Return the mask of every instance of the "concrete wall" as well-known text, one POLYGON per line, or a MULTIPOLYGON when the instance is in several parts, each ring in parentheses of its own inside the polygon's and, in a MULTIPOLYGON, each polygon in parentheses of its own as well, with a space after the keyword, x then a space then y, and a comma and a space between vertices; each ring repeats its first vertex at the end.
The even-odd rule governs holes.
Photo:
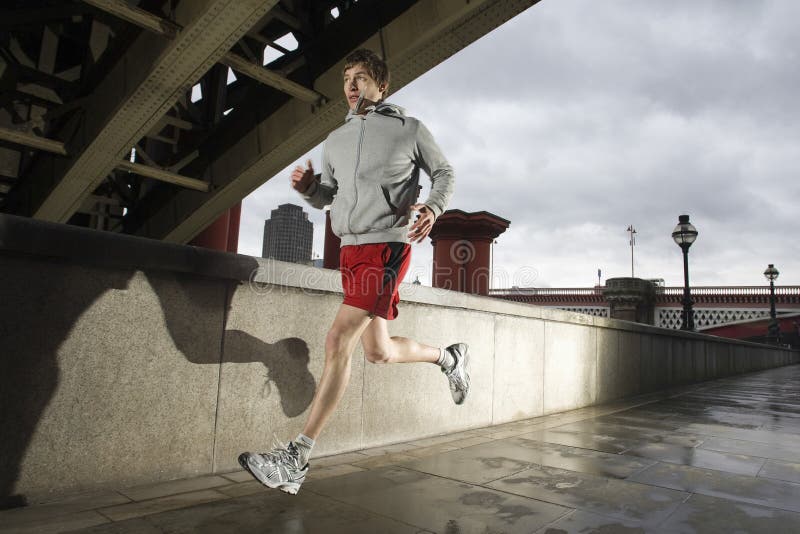
MULTIPOLYGON (((301 429, 323 367, 323 339, 341 300, 339 278, 336 272, 156 242, 0 215, 0 500, 37 500, 67 490, 143 483, 235 469, 240 451, 268 449, 273 436, 286 440, 301 429)), ((472 389, 466 406, 453 406, 444 376, 431 364, 379 366, 366 364, 360 349, 354 357, 350 387, 315 451, 322 455, 522 419, 686 384, 800 361, 797 352, 405 284, 399 318, 391 324, 391 331, 435 346, 467 341, 472 353, 472 389)))

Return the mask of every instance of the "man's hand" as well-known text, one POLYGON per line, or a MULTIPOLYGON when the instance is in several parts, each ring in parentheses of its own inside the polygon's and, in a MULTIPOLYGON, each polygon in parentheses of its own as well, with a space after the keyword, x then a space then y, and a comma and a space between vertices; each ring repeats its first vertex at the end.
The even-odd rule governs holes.
POLYGON ((411 210, 420 212, 419 213, 416 220, 409 229, 408 238, 414 243, 421 243, 429 234, 435 220, 435 216, 432 210, 425 204, 415 204, 410 207, 411 210))
POLYGON ((306 192, 315 178, 313 166, 310 158, 307 162, 307 168, 304 169, 302 166, 296 166, 291 175, 291 187, 302 194, 306 192))

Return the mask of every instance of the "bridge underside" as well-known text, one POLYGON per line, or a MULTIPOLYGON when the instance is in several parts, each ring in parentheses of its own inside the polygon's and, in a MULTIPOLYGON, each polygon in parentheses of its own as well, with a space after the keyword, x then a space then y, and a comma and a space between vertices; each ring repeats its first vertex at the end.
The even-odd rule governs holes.
POLYGON ((340 83, 343 58, 354 49, 364 45, 383 53, 392 70, 392 89, 397 90, 539 0, 392 0, 138 0, 12 0, 0 12, 0 212, 183 243, 192 238, 217 217, 323 139, 340 122, 346 111, 340 83))

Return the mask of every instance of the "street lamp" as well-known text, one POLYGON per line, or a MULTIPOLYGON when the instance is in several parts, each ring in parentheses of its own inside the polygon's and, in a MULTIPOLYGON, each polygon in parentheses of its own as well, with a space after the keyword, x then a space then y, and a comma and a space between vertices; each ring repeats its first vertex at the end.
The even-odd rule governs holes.
POLYGON ((771 319, 768 328, 768 341, 776 344, 780 344, 780 327, 776 317, 775 294, 774 281, 778 278, 779 272, 774 266, 773 264, 769 264, 767 269, 763 273, 766 279, 769 280, 770 286, 770 317, 771 319))
POLYGON ((691 245, 696 239, 698 232, 694 226, 689 221, 689 215, 680 215, 678 224, 672 233, 672 237, 676 244, 681 247, 683 252, 684 270, 684 283, 683 308, 681 330, 694 331, 694 320, 692 307, 693 303, 690 296, 688 265, 688 251, 691 245))

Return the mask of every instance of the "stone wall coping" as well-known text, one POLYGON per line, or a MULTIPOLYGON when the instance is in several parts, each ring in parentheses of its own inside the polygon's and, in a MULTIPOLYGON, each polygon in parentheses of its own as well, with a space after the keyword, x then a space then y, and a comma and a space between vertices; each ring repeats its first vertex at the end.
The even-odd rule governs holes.
MULTIPOLYGON (((168 271, 251 284, 256 291, 271 291, 278 287, 291 287, 306 291, 342 293, 341 278, 337 271, 238 254, 216 251, 195 246, 167 243, 152 239, 38 220, 0 213, 0 255, 19 255, 93 266, 127 269, 168 271)), ((400 291, 402 300, 416 303, 590 326, 640 333, 669 336, 693 340, 723 340, 736 345, 766 347, 761 344, 713 336, 695 332, 686 332, 619 320, 594 316, 489 297, 406 283, 402 283, 400 291)))

